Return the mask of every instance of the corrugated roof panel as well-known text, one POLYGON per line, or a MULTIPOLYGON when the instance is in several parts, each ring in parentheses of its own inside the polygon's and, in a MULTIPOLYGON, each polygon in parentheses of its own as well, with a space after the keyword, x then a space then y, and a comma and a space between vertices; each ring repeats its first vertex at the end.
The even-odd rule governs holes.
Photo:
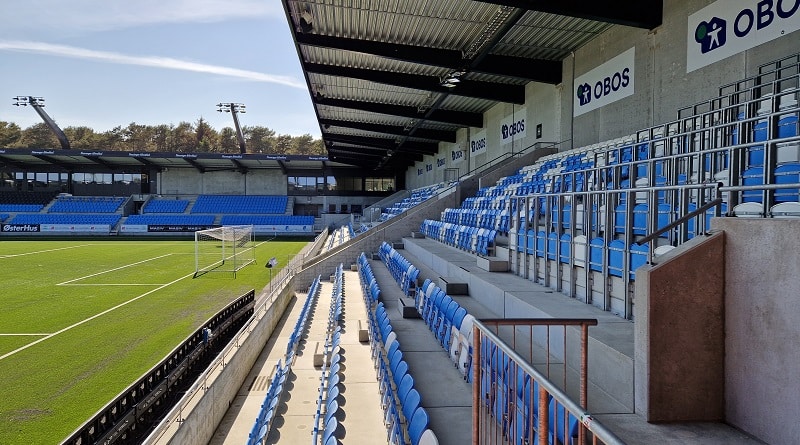
POLYGON ((301 46, 301 51, 307 63, 313 63, 336 66, 370 69, 385 71, 423 75, 437 76, 444 75, 450 71, 446 68, 428 65, 419 64, 386 58, 378 56, 358 52, 327 48, 308 46, 301 46))
POLYGON ((560 16, 546 13, 529 11, 523 17, 495 47, 492 52, 498 54, 539 59, 561 60, 571 52, 577 49, 613 25, 579 18, 560 16))
POLYGON ((429 92, 356 79, 324 75, 308 74, 314 93, 319 93, 329 98, 338 98, 412 106, 417 106, 428 100, 429 92))

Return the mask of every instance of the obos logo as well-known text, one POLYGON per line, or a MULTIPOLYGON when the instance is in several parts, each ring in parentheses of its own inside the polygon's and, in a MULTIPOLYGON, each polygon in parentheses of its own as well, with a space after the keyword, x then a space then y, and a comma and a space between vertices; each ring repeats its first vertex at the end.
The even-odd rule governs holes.
POLYGON ((456 161, 464 158, 464 151, 460 150, 455 150, 451 152, 451 159, 452 161, 456 161))
POLYGON ((481 151, 483 151, 486 147, 486 141, 485 137, 480 139, 471 141, 471 152, 474 153, 481 151))
POLYGON ((579 100, 581 107, 591 102, 591 87, 588 83, 584 83, 577 86, 577 96, 579 100))
POLYGON ((446 158, 437 158, 436 162, 437 164, 437 168, 440 168, 445 166, 446 162, 446 158))
POLYGON ((724 45, 726 43, 727 35, 727 22, 723 19, 718 17, 714 17, 710 20, 701 22, 697 27, 695 31, 695 41, 701 45, 701 52, 704 54, 717 48, 724 45))
POLYGON ((501 128, 502 138, 504 140, 509 138, 517 134, 523 133, 525 129, 525 119, 520 120, 515 122, 509 125, 504 123, 501 128))
MULTIPOLYGON (((761 0, 756 5, 756 9, 744 8, 737 13, 733 23, 733 34, 740 39, 747 36, 754 30, 761 30, 768 27, 775 22, 776 16, 781 19, 787 19, 793 16, 800 7, 800 0, 761 0)), ((701 47, 701 53, 707 53, 725 45, 728 36, 726 20, 715 15, 708 21, 701 21, 695 29, 695 40, 701 47)))
POLYGON ((626 67, 620 72, 615 72, 612 76, 607 76, 595 83, 593 88, 587 83, 580 84, 577 89, 577 96, 581 106, 585 106, 591 102, 592 98, 599 99, 628 86, 630 82, 630 68, 626 67))

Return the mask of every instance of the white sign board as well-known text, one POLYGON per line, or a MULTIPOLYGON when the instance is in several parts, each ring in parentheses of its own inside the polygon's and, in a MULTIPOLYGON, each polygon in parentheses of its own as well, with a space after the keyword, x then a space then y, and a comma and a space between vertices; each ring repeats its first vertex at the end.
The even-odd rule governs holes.
POLYGON ((609 60, 575 79, 575 90, 573 98, 573 116, 579 116, 634 94, 634 76, 635 48, 632 48, 609 60))
POLYGON ((515 139, 523 139, 526 135, 526 124, 527 108, 521 108, 505 118, 500 123, 500 129, 501 141, 504 145, 511 142, 515 139))
POLYGON ((485 152, 487 148, 486 137, 486 131, 485 129, 478 132, 471 136, 470 141, 470 156, 480 154, 485 152))
POLYGON ((450 150, 451 165, 456 165, 461 163, 465 158, 465 151, 459 146, 455 146, 450 150))
POLYGON ((800 29, 800 0, 719 0, 688 16, 687 43, 687 60, 686 69, 687 73, 711 64, 733 55, 770 41, 800 29))

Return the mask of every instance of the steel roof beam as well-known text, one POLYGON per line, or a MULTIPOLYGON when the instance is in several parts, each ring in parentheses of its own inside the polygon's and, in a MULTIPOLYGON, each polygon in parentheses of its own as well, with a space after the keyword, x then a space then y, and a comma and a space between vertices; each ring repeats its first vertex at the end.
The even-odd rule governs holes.
POLYGON ((419 128, 412 133, 407 132, 405 127, 401 126, 342 120, 330 119, 323 118, 318 121, 324 126, 332 126, 348 128, 378 133, 388 134, 400 136, 406 136, 450 142, 456 142, 456 131, 427 129, 419 128))
POLYGON ((483 127, 483 115, 478 113, 439 109, 433 110, 430 116, 426 116, 427 109, 421 109, 417 107, 373 102, 369 102, 345 99, 335 99, 317 95, 314 99, 317 105, 321 105, 351 109, 384 114, 415 119, 423 119, 452 124, 464 127, 483 127))
POLYGON ((45 155, 35 155, 33 156, 55 166, 59 167, 67 171, 69 171, 74 168, 72 164, 68 164, 57 160, 49 156, 45 155))
MULTIPOLYGON (((454 69, 465 69, 470 61, 464 59, 460 50, 444 49, 413 45, 372 41, 315 34, 297 34, 297 42, 304 45, 337 49, 358 52, 407 62, 454 69)), ((469 69, 472 71, 495 75, 507 76, 553 84, 561 82, 562 78, 562 61, 556 61, 497 55, 491 55, 484 60, 469 69)))
POLYGON ((201 173, 205 173, 206 172, 206 168, 192 159, 188 158, 184 158, 185 162, 189 164, 196 169, 201 173))
POLYGON ((364 145, 393 151, 399 149, 415 150, 422 153, 433 154, 438 151, 438 144, 425 142, 407 141, 400 148, 394 139, 379 138, 362 136, 343 135, 331 133, 325 133, 321 136, 327 141, 331 141, 357 145, 364 145))
POLYGON ((663 0, 595 0, 590 2, 582 0, 562 0, 558 1, 546 0, 473 0, 485 3, 489 3, 514 7, 520 9, 544 12, 563 16, 567 16, 648 29, 654 29, 662 24, 663 6, 663 0))
POLYGON ((449 88, 442 85, 442 81, 436 76, 422 75, 349 67, 338 66, 315 63, 304 63, 305 71, 312 73, 358 79, 401 87, 426 91, 436 92, 510 103, 524 104, 525 98, 525 87, 521 85, 510 85, 492 82, 486 82, 463 79, 455 87, 449 88))

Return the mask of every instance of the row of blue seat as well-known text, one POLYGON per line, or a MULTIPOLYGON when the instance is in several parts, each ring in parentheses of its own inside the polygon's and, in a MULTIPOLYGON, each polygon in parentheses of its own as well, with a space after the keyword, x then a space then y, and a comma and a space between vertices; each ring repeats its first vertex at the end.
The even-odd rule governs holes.
POLYGON ((0 211, 7 212, 37 212, 41 211, 44 205, 40 204, 0 204, 0 211))
POLYGON ((399 202, 395 203, 391 206, 383 209, 379 220, 384 221, 420 204, 436 194, 439 190, 445 186, 445 183, 438 183, 432 185, 413 190, 409 197, 405 198, 399 202))
POLYGON ((488 229, 479 228, 457 224, 447 223, 435 220, 426 219, 422 223, 419 231, 426 236, 444 243, 472 253, 483 255, 490 255, 493 253, 497 231, 488 229))
POLYGON ((473 346, 472 341, 474 316, 469 314, 467 310, 429 279, 426 279, 417 291, 415 301, 415 306, 421 318, 435 336, 465 380, 471 381, 471 371, 473 346))
POLYGON ((414 380, 409 371, 407 362, 402 359, 402 352, 396 335, 392 329, 390 320, 382 302, 379 302, 380 290, 366 255, 362 252, 358 257, 359 275, 369 318, 368 325, 370 333, 372 356, 374 360, 382 398, 382 405, 389 443, 400 445, 438 445, 438 440, 432 430, 428 428, 429 419, 427 411, 421 406, 421 396, 414 386, 414 380))
POLYGON ((142 209, 142 213, 184 213, 190 202, 188 200, 172 199, 150 199, 142 209))
POLYGON ((268 435, 278 406, 282 396, 286 377, 290 371, 299 342, 305 330, 310 310, 321 288, 321 277, 319 276, 312 282, 307 296, 289 339, 283 359, 283 367, 279 358, 275 371, 266 395, 247 440, 247 445, 264 445, 268 435))
POLYGON ((0 214, 0 222, 2 222, 6 220, 9 216, 8 214, 0 214))
POLYGON ((388 243, 383 241, 379 249, 379 255, 395 280, 403 291, 406 296, 410 295, 411 291, 415 291, 417 287, 417 281, 420 271, 406 259, 395 249, 388 243))
POLYGON ((312 445, 317 445, 321 428, 322 432, 321 445, 338 445, 339 442, 337 436, 338 421, 337 414, 339 410, 338 399, 339 391, 341 351, 340 345, 341 337, 341 328, 340 323, 342 314, 344 274, 342 263, 335 270, 330 308, 328 316, 325 342, 323 348, 323 356, 320 383, 312 433, 312 445), (320 429, 320 420, 322 420, 322 425, 320 429))
POLYGON ((67 196, 57 198, 48 210, 48 213, 115 213, 125 201, 125 197, 84 197, 67 196))
POLYGON ((374 333, 379 333, 379 337, 373 334, 373 338, 380 338, 380 342, 374 342, 376 365, 382 398, 382 403, 389 432, 389 443, 393 445, 414 445, 435 443, 431 437, 433 433, 427 433, 429 422, 428 412, 421 405, 421 397, 419 393, 414 387, 414 380, 409 372, 408 363, 404 360, 400 344, 393 331, 389 317, 382 302, 378 302, 375 312, 370 314, 374 333))
POLYGON ((285 214, 288 201, 288 196, 264 195, 200 195, 195 202, 190 211, 192 213, 225 214, 285 214))
POLYGON ((481 209, 461 208, 457 209, 447 208, 443 213, 442 222, 464 225, 493 230, 504 233, 508 233, 510 222, 510 212, 506 209, 501 210, 493 209, 481 209))

